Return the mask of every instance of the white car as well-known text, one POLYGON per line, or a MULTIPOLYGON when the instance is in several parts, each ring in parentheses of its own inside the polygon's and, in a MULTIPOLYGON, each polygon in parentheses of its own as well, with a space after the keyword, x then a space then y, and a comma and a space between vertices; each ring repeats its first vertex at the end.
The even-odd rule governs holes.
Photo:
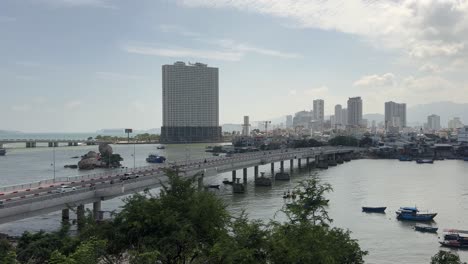
POLYGON ((63 193, 72 191, 76 191, 76 187, 66 186, 68 185, 62 185, 64 186, 60 186, 62 187, 58 189, 59 194, 60 193, 63 193))

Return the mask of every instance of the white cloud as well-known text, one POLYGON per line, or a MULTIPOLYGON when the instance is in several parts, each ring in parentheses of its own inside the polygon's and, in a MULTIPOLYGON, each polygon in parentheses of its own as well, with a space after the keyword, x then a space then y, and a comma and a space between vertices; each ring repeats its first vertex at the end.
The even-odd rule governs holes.
POLYGON ((395 80, 395 75, 391 73, 386 73, 382 75, 369 75, 361 77, 361 78, 353 83, 353 86, 358 87, 374 87, 391 86, 394 84, 395 80))
POLYGON ((456 0, 427 0, 423 1, 415 0, 387 1, 336 0, 322 1, 300 0, 178 0, 179 4, 188 7, 233 8, 244 11, 271 15, 292 20, 300 27, 336 31, 361 36, 378 47, 395 48, 403 50, 409 55, 419 59, 421 58, 456 55, 463 51, 468 40, 468 2, 456 0))
POLYGON ((289 59, 299 58, 302 57, 298 54, 294 53, 289 53, 276 50, 268 49, 260 47, 258 47, 243 43, 239 43, 233 40, 227 39, 222 39, 218 40, 215 40, 214 43, 218 43, 221 47, 235 51, 243 53, 256 53, 262 55, 282 58, 289 59))
POLYGON ((20 105, 15 105, 11 107, 12 110, 16 112, 29 112, 31 109, 32 108, 31 105, 27 104, 18 104, 20 105))
POLYGON ((149 55, 166 57, 177 58, 182 58, 205 59, 227 61, 238 61, 242 58, 243 54, 239 52, 221 51, 207 50, 203 50, 184 48, 160 48, 143 45, 129 45, 124 47, 124 50, 129 53, 144 55, 149 55))
POLYGON ((115 81, 134 80, 140 79, 142 78, 141 76, 125 74, 121 73, 109 72, 102 71, 100 72, 96 72, 96 75, 100 78, 102 79, 115 81))
POLYGON ((427 63, 423 65, 419 68, 419 71, 426 73, 439 73, 443 70, 437 65, 432 63, 427 63))
POLYGON ((75 110, 79 108, 82 104, 82 102, 77 100, 72 100, 74 101, 69 101, 64 104, 64 107, 65 109, 70 111, 71 110, 75 110))
POLYGON ((41 1, 54 6, 61 7, 97 7, 102 8, 117 9, 117 7, 113 4, 113 0, 39 0, 41 1))

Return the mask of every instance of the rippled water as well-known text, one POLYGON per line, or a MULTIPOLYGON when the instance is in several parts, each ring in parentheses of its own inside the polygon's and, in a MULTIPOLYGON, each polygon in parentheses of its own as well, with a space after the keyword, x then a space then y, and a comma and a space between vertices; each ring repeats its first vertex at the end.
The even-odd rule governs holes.
MULTIPOLYGON (((334 191, 328 195, 330 200, 329 212, 334 221, 332 225, 352 230, 352 237, 358 239, 362 248, 369 251, 366 261, 370 263, 429 263, 430 257, 436 253, 439 248, 437 235, 416 232, 412 228, 415 224, 396 220, 394 211, 401 206, 417 206, 423 209, 428 209, 439 213, 432 224, 442 229, 447 228, 468 229, 468 162, 452 160, 438 161, 433 164, 420 164, 390 160, 357 160, 325 170, 294 170, 293 176, 290 182, 275 182, 272 187, 253 187, 253 168, 249 168, 249 184, 246 193, 233 195, 230 186, 223 186, 221 182, 225 176, 230 178, 230 173, 205 178, 205 184, 216 183, 221 185, 218 195, 228 204, 231 211, 238 212, 245 209, 251 218, 267 220, 272 219, 284 203, 282 196, 283 192, 294 187, 298 181, 308 178, 310 173, 317 174, 320 179, 331 184, 334 191), (367 214, 361 212, 361 206, 387 206, 387 214, 367 214)), ((52 177, 51 158, 51 148, 38 148, 36 149, 16 149, 11 151, 4 157, 0 157, 0 186, 52 177)), ((155 145, 136 145, 136 166, 146 164, 144 158, 151 152, 158 152, 166 156, 171 160, 210 156, 204 152, 205 145, 170 145, 164 150, 156 150, 155 145)), ((19 235, 25 230, 54 230, 60 226, 60 212, 51 214, 0 226, 0 232, 19 235)), ((75 175, 82 172, 75 170, 64 169, 63 165, 78 162, 69 157, 83 154, 90 150, 96 150, 96 145, 87 147, 71 147, 57 148, 57 176, 75 175)), ((116 145, 113 149, 125 158, 124 165, 133 167, 133 145, 116 145)), ((121 198, 103 202, 102 210, 114 210, 121 204, 121 198)), ((468 262, 468 251, 458 251, 463 260, 468 262)), ((261 167, 260 171, 270 172, 269 164, 261 167)), ((276 214, 277 219, 281 220, 281 214, 276 214)), ((237 176, 242 177, 239 170, 237 176)))

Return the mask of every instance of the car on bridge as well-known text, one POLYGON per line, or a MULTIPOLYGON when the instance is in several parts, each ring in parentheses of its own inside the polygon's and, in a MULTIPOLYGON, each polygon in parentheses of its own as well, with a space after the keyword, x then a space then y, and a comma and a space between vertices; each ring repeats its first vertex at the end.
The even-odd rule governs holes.
POLYGON ((139 178, 140 175, 129 173, 125 173, 121 178, 120 176, 120 181, 124 181, 134 179, 139 178))
POLYGON ((75 191, 78 189, 75 187, 70 186, 66 185, 62 185, 64 186, 61 186, 61 188, 57 189, 57 192, 61 193, 72 192, 70 191, 75 191))

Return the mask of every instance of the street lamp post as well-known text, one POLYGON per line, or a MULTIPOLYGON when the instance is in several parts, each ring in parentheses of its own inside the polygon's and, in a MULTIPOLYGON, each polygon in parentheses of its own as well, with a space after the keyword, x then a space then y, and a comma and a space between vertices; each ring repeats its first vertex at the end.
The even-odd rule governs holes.
POLYGON ((55 184, 56 174, 56 166, 55 151, 55 141, 53 144, 53 181, 55 184))

